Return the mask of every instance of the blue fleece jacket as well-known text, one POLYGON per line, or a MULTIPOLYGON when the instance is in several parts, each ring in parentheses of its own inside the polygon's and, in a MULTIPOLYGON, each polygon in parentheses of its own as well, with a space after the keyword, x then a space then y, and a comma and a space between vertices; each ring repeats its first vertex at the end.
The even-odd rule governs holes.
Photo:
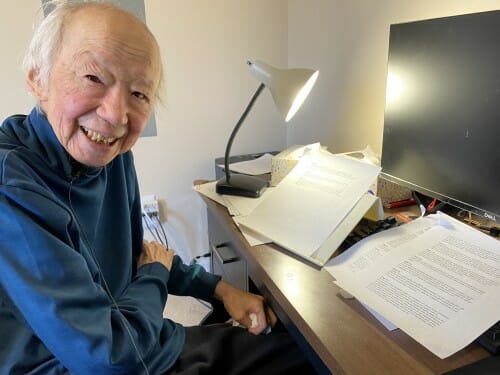
POLYGON ((184 327, 161 317, 168 294, 189 295, 209 301, 219 278, 206 272, 199 266, 186 267, 177 256, 170 272, 161 263, 152 263, 136 269, 136 261, 142 247, 143 234, 139 190, 131 152, 121 155, 103 168, 85 167, 73 161, 58 141, 45 116, 35 108, 29 116, 19 115, 8 118, 0 129, 0 374, 60 374, 70 372, 74 374, 140 374, 145 372, 141 357, 151 374, 160 374, 170 367, 181 352, 185 338, 184 327))

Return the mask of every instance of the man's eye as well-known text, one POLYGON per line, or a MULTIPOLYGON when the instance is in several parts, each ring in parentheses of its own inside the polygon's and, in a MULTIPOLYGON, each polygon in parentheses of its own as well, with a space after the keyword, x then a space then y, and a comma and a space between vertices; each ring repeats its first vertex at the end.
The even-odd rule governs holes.
POLYGON ((89 74, 88 74, 84 76, 86 77, 85 78, 92 82, 97 83, 101 83, 101 81, 97 76, 89 74))
POLYGON ((144 94, 140 92, 136 92, 138 91, 134 92, 133 91, 132 95, 143 101, 149 102, 149 98, 144 94))

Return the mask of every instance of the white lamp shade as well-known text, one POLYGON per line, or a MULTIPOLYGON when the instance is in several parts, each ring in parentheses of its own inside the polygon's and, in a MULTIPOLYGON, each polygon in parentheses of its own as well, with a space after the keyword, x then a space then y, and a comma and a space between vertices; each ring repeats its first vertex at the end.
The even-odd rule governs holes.
POLYGON ((293 117, 308 95, 315 83, 318 76, 319 72, 314 70, 301 68, 287 69, 278 69, 260 61, 250 62, 249 63, 252 74, 269 88, 276 105, 279 111, 287 122, 293 117))

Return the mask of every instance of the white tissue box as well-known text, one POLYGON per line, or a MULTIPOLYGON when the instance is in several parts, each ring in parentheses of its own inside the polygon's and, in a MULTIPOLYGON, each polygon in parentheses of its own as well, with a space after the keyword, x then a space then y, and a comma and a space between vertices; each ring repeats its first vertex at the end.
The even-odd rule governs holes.
POLYGON ((296 155, 294 155, 296 151, 304 146, 297 145, 288 148, 284 150, 276 155, 271 159, 271 186, 277 186, 280 181, 293 169, 298 162, 299 157, 296 155))

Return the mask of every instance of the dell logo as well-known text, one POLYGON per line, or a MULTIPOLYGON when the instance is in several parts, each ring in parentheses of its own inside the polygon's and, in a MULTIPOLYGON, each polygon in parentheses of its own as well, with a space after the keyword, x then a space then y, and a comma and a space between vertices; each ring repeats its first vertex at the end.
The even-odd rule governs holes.
POLYGON ((484 214, 484 217, 488 219, 496 222, 496 216, 488 213, 486 211, 484 214))

